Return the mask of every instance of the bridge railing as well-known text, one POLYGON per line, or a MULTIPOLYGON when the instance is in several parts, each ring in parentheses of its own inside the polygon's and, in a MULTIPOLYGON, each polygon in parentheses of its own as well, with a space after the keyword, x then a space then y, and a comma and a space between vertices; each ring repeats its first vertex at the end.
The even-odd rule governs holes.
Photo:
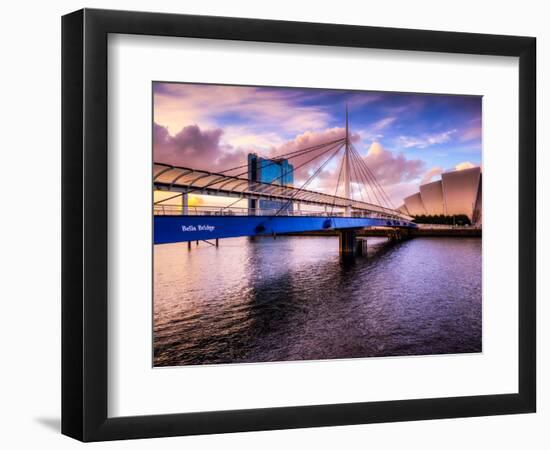
MULTIPOLYGON (((337 209, 307 210, 289 209, 281 213, 278 209, 274 209, 238 207, 190 206, 185 208, 180 205, 172 205, 154 204, 154 215, 176 216, 180 215, 199 216, 272 216, 276 215, 287 216, 299 216, 340 217, 345 217, 345 212, 339 208, 337 209)), ((369 212, 361 210, 352 210, 351 217, 389 218, 390 216, 374 212, 369 212)))

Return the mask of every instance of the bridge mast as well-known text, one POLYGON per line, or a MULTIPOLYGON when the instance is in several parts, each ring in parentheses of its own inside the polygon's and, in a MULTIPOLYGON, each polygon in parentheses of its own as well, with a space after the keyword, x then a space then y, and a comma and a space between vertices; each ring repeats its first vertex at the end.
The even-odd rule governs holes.
MULTIPOLYGON (((350 170, 350 163, 349 158, 350 150, 349 131, 348 108, 346 103, 346 128, 345 141, 344 164, 344 190, 345 194, 344 195, 346 199, 349 199, 351 194, 350 185, 350 177, 351 179, 350 170)), ((345 216, 351 216, 351 206, 348 204, 345 209, 345 216)))

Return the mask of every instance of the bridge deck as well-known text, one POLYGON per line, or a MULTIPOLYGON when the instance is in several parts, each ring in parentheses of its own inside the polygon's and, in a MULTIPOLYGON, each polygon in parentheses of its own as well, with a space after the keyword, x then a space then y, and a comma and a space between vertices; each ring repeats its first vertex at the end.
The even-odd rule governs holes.
POLYGON ((267 235, 313 231, 376 227, 409 228, 416 228, 415 224, 408 221, 385 218, 353 217, 294 216, 195 216, 173 215, 162 216, 158 215, 154 217, 154 244, 160 244, 245 236, 263 236, 267 235))

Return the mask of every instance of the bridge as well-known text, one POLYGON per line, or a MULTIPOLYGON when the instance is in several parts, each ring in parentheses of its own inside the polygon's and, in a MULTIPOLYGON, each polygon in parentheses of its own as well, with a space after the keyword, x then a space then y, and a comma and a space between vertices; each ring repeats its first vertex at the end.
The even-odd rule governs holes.
POLYGON ((300 149, 268 159, 263 159, 218 172, 213 172, 155 162, 153 169, 153 190, 169 192, 175 194, 154 202, 154 244, 200 241, 215 241, 217 246, 219 239, 243 236, 276 236, 281 234, 333 230, 338 231, 340 239, 340 252, 345 255, 353 255, 359 250, 355 231, 367 228, 385 228, 391 233, 416 227, 411 217, 396 210, 372 171, 361 157, 350 139, 347 109, 345 134, 340 138, 300 149), (334 193, 317 192, 308 188, 330 162, 335 161, 340 152, 339 171, 334 193), (226 206, 189 206, 189 194, 231 198, 236 199, 226 206), (295 165, 287 164, 276 176, 268 181, 257 180, 256 171, 265 170, 291 160, 295 165), (307 170, 308 178, 299 188, 284 182, 300 169, 307 170), (244 201, 248 201, 248 207, 233 206, 244 201), (313 165, 314 161, 321 161, 317 168, 313 165), (179 199, 178 205, 167 203, 179 199), (339 188, 345 192, 339 195, 339 188))

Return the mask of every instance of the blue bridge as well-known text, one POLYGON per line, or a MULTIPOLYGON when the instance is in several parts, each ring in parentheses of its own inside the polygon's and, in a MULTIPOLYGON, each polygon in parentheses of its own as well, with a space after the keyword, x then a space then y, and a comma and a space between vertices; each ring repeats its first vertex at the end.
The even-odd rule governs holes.
POLYGON ((402 228, 411 228, 417 225, 404 220, 362 217, 332 217, 298 216, 217 216, 208 215, 200 216, 176 215, 156 215, 154 221, 154 238, 155 244, 208 240, 244 236, 270 236, 291 233, 332 230, 354 230, 373 227, 402 228))
POLYGON ((411 217, 395 209, 374 174, 354 147, 349 137, 346 113, 346 133, 342 138, 301 149, 270 159, 261 159, 253 155, 254 165, 247 164, 216 173, 202 170, 159 163, 154 163, 153 180, 153 190, 174 193, 154 203, 154 244, 215 240, 217 246, 219 239, 243 236, 274 236, 282 234, 333 230, 338 232, 340 239, 340 251, 344 254, 355 254, 357 245, 355 234, 357 230, 376 227, 396 231, 417 227, 411 217), (334 195, 308 189, 309 184, 314 180, 342 149, 344 150, 334 195), (234 202, 224 206, 189 206, 189 194, 206 196, 235 198, 234 202), (292 174, 313 161, 324 158, 324 162, 315 170, 309 169, 308 178, 299 188, 287 184, 292 174), (276 176, 265 181, 256 174, 267 169, 273 172, 272 167, 284 167, 276 176), (338 196, 340 184, 344 192, 338 196))

